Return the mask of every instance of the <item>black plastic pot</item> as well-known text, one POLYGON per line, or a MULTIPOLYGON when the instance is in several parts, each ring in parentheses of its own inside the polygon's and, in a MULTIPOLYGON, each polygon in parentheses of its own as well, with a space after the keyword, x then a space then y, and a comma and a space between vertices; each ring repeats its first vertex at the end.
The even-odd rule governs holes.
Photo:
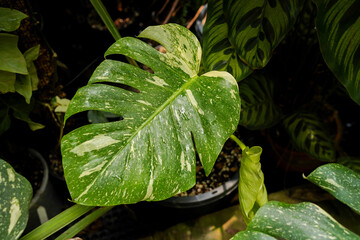
POLYGON ((33 149, 28 149, 31 160, 36 161, 40 161, 43 168, 43 174, 40 187, 34 194, 33 198, 30 205, 28 223, 24 233, 26 233, 32 230, 56 215, 61 212, 63 204, 50 181, 49 176, 49 171, 48 166, 45 160, 41 154, 37 151, 33 149))
POLYGON ((175 197, 170 198, 158 203, 167 207, 182 209, 188 209, 192 212, 197 211, 201 211, 203 212, 210 211, 219 204, 236 190, 238 185, 239 175, 237 171, 234 176, 222 185, 208 192, 193 196, 175 197))

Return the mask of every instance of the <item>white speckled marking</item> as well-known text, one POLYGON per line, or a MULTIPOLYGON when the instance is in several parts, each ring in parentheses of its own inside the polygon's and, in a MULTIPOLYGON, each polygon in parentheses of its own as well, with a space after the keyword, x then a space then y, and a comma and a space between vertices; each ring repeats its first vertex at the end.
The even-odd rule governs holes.
POLYGON ((71 152, 79 156, 84 156, 84 155, 86 152, 90 152, 95 150, 99 150, 106 147, 119 142, 121 141, 117 140, 116 140, 108 136, 102 134, 96 136, 92 139, 82 143, 71 150, 71 152))
POLYGON ((102 168, 102 167, 108 162, 104 161, 102 163, 93 168, 89 169, 86 171, 82 172, 80 176, 78 177, 81 178, 88 175, 92 174, 92 173, 100 171, 102 168))
POLYGON ((188 96, 191 103, 198 111, 201 115, 204 115, 204 111, 200 108, 199 107, 199 106, 196 100, 193 95, 191 90, 187 89, 186 91, 187 95, 188 96))
POLYGON ((10 221, 8 229, 8 234, 10 234, 15 226, 22 213, 21 212, 19 200, 15 197, 13 197, 11 201, 10 214, 10 221))
POLYGON ((7 171, 9 179, 9 182, 11 182, 15 181, 15 174, 13 170, 14 169, 8 168, 7 171))

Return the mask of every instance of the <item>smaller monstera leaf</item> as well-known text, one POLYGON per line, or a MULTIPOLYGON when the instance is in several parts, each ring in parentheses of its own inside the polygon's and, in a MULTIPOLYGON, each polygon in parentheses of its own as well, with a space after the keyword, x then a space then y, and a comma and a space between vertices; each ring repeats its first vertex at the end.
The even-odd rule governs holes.
POLYGON ((319 167, 306 177, 306 179, 319 186, 330 193, 339 200, 350 207, 354 210, 360 214, 360 191, 359 193, 360 185, 360 174, 340 164, 330 163, 331 164, 326 164, 319 167))
POLYGON ((330 162, 335 160, 335 149, 334 142, 329 135, 322 123, 316 115, 309 113, 302 113, 298 112, 284 119, 283 124, 297 150, 305 152, 310 156, 316 159, 323 161, 330 162))
POLYGON ((0 160, 0 230, 0 239, 7 240, 11 240, 18 239, 24 230, 26 226, 28 218, 28 212, 30 204, 32 197, 32 188, 30 183, 22 176, 14 171, 14 169, 8 163, 1 159, 0 160))
POLYGON ((12 32, 19 28, 20 24, 23 19, 27 17, 27 15, 15 9, 6 8, 0 7, 0 31, 12 32))
MULTIPOLYGON (((331 216, 317 205, 307 202, 296 204, 290 204, 274 201, 270 201, 260 208, 252 221, 245 231, 252 232, 260 232, 269 236, 275 237, 277 239, 346 239, 359 239, 359 236, 344 227, 331 216)), ((273 239, 271 238, 267 238, 263 235, 257 234, 252 238, 242 238, 235 235, 232 240, 245 239, 273 239)))
POLYGON ((249 129, 254 130, 266 129, 278 123, 282 116, 281 109, 275 104, 274 99, 274 82, 272 78, 261 73, 258 72, 251 75, 243 81, 239 83, 239 90, 240 96, 242 100, 242 105, 239 124, 249 129))
POLYGON ((326 63, 333 72, 337 78, 346 88, 350 96, 356 103, 360 104, 360 21, 360 1, 356 0, 343 0, 339 1, 323 0, 314 0, 317 6, 318 10, 316 21, 316 27, 318 34, 321 52, 326 63))
POLYGON ((203 36, 202 40, 203 50, 203 60, 204 66, 207 71, 213 70, 217 70, 226 71, 230 73, 234 76, 237 81, 241 81, 246 77, 253 71, 250 66, 243 62, 238 55, 235 48, 231 44, 228 38, 228 25, 224 18, 223 7, 223 0, 211 0, 208 2, 207 19, 204 28, 203 36))
POLYGON ((254 0, 250 1, 224 0, 224 14, 228 24, 229 40, 235 48, 238 55, 244 61, 253 69, 263 68, 267 64, 271 57, 272 52, 284 37, 294 24, 298 14, 302 7, 304 0, 254 0))
POLYGON ((122 62, 108 59, 100 64, 89 81, 88 85, 78 90, 68 107, 65 119, 77 113, 89 110, 107 112, 119 115, 122 120, 87 125, 77 129, 64 136, 62 140, 62 150, 65 178, 72 197, 75 202, 85 205, 97 205, 104 206, 138 202, 143 200, 152 201, 163 200, 192 187, 195 183, 195 170, 196 166, 195 149, 205 169, 205 173, 209 174, 215 161, 225 142, 236 129, 240 111, 240 100, 236 80, 227 72, 212 71, 198 76, 201 58, 201 50, 199 42, 189 30, 176 24, 148 27, 138 36, 156 41, 165 47, 166 53, 159 52, 141 40, 129 37, 120 39, 107 50, 106 55, 122 54, 144 64, 154 71, 152 73, 122 62))
POLYGON ((262 151, 262 147, 255 146, 251 148, 247 147, 242 151, 243 153, 241 161, 240 173, 239 186, 239 197, 240 209, 242 213, 245 223, 249 224, 254 216, 257 210, 262 206, 268 201, 267 196, 267 191, 264 182, 264 175, 261 169, 260 158, 262 151))

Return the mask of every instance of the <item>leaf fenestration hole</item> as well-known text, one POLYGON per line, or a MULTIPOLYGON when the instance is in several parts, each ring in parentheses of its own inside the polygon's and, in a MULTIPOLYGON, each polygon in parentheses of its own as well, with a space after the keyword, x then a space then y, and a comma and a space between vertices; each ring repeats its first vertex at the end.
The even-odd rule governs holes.
POLYGON ((92 84, 102 84, 116 87, 121 88, 125 90, 137 93, 138 93, 142 92, 138 89, 125 84, 119 83, 109 82, 103 81, 105 82, 97 82, 92 84))

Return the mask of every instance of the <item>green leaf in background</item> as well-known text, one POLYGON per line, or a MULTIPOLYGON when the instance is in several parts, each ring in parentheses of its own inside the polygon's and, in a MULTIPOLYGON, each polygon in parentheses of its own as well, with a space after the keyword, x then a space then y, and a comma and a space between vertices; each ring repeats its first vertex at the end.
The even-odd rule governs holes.
POLYGON ((252 69, 240 59, 236 52, 236 50, 231 44, 228 38, 228 26, 225 20, 223 10, 223 0, 210 0, 208 2, 207 19, 204 28, 203 36, 202 40, 203 52, 203 60, 204 66, 206 71, 217 70, 226 71, 233 75, 237 81, 240 81, 249 75, 252 71, 252 69))
POLYGON ((343 0, 339 1, 323 0, 314 0, 317 6, 318 10, 316 25, 318 33, 321 51, 326 63, 338 79, 345 87, 349 93, 350 97, 360 105, 360 0, 343 0))
POLYGON ((0 102, 0 135, 5 132, 5 131, 9 129, 11 122, 9 114, 9 107, 1 101, 0 102))
POLYGON ((334 142, 329 135, 326 130, 319 118, 313 114, 309 113, 302 113, 298 112, 284 119, 283 124, 297 150, 305 152, 310 156, 318 160, 330 162, 335 160, 335 149, 334 142))
POLYGON ((27 17, 27 15, 15 9, 6 8, 0 7, 0 31, 12 32, 19 28, 20 24, 23 19, 27 17))
POLYGON ((65 118, 83 111, 94 110, 118 114, 123 120, 104 123, 90 124, 77 129, 64 136, 62 140, 62 152, 65 177, 73 201, 85 205, 113 205, 138 202, 142 200, 152 201, 163 200, 192 187, 195 183, 195 170, 196 164, 195 147, 207 175, 210 171, 225 142, 236 129, 240 111, 240 101, 237 82, 229 73, 214 71, 198 76, 201 57, 201 50, 199 42, 189 30, 176 24, 166 24, 145 29, 138 37, 155 40, 166 48, 166 54, 159 52, 141 40, 129 37, 120 39, 109 48, 105 55, 122 54, 144 64, 153 70, 153 74, 129 64, 113 60, 106 60, 96 69, 87 86, 79 89, 70 103, 65 118))
POLYGON ((18 40, 18 36, 10 34, 4 33, 0 33, 0 70, 5 71, 16 73, 24 74, 28 74, 28 72, 25 59, 23 55, 20 51, 17 46, 18 40))
POLYGON ((8 163, 1 159, 0 160, 0 230, 0 239, 5 240, 11 240, 18 239, 24 230, 26 226, 28 218, 28 212, 30 204, 32 197, 32 188, 30 183, 22 176, 14 171, 14 169, 8 163))
POLYGON ((224 0, 224 14, 229 27, 229 39, 231 43, 235 48, 239 57, 254 69, 262 68, 267 64, 271 57, 272 52, 279 43, 294 24, 298 14, 302 7, 304 0, 254 0, 250 1, 246 0, 224 0))
POLYGON ((243 81, 239 83, 239 93, 242 100, 242 107, 241 111, 239 124, 249 129, 254 130, 266 129, 276 124, 280 120, 282 115, 281 110, 274 102, 273 98, 274 96, 274 81, 268 76, 264 75, 261 73, 254 73, 243 81))
POLYGON ((17 94, 8 94, 4 96, 1 96, 0 101, 0 106, 4 108, 8 109, 7 114, 12 113, 13 116, 18 119, 27 123, 30 129, 34 131, 37 130, 44 128, 45 126, 39 123, 34 122, 30 117, 30 114, 34 107, 35 102, 31 101, 29 105, 25 102, 23 97, 17 94))
POLYGON ((360 174, 340 164, 331 163, 319 167, 306 177, 306 179, 319 186, 330 193, 339 200, 347 205, 359 213, 360 213, 360 174))
POLYGON ((264 176, 261 170, 260 158, 262 151, 262 147, 255 146, 250 148, 246 147, 242 152, 239 183, 239 199, 240 207, 245 223, 249 224, 254 216, 257 210, 262 206, 268 201, 266 188, 264 182, 264 176))
POLYGON ((0 93, 15 92, 15 88, 16 74, 14 73, 0 70, 0 93))
POLYGON ((262 232, 278 239, 300 239, 298 240, 307 239, 322 239, 326 240, 331 239, 359 239, 360 237, 354 233, 348 230, 339 223, 321 208, 314 204, 307 202, 296 204, 290 204, 274 201, 270 201, 258 210, 258 211, 249 226, 248 224, 247 230, 250 231, 262 232))
POLYGON ((25 51, 24 56, 28 71, 27 75, 18 74, 16 80, 15 85, 15 89, 20 95, 24 96, 27 103, 28 103, 29 105, 32 94, 33 91, 37 90, 37 86, 39 81, 37 74, 36 68, 33 61, 34 61, 38 58, 40 49, 40 45, 37 45, 25 51))

